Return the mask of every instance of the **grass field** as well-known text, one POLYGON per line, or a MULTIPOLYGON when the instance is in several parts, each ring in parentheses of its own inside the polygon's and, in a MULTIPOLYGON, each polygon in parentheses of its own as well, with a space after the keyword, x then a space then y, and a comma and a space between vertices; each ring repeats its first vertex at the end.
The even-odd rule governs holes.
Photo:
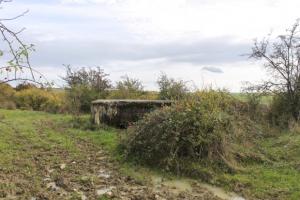
MULTIPOLYGON (((40 112, 20 111, 12 111, 0 110, 0 194, 0 198, 13 199, 20 196, 24 199, 36 198, 39 199, 80 199, 80 195, 77 190, 72 192, 73 189, 87 188, 85 178, 90 176, 95 169, 91 167, 100 167, 101 161, 98 162, 94 156, 102 148, 97 148, 97 145, 105 146, 108 149, 115 149, 114 145, 116 135, 113 130, 92 132, 73 129, 68 127, 68 123, 71 117, 62 115, 54 115, 40 112), (59 182, 66 190, 69 196, 59 197, 55 194, 60 192, 51 192, 51 185, 50 178, 54 181, 59 182)), ((87 192, 92 197, 94 194, 87 192)))
MULTIPOLYGON (((86 160, 102 148, 107 150, 112 160, 117 160, 124 174, 129 174, 138 179, 142 180, 145 176, 142 169, 137 171, 138 167, 122 161, 122 155, 117 151, 118 143, 118 130, 110 128, 106 130, 89 131, 85 130, 76 129, 69 127, 71 117, 67 115, 57 115, 40 112, 24 111, 15 110, 15 111, 0 110, 0 199, 6 197, 11 193, 20 194, 27 198, 31 198, 33 194, 47 195, 47 191, 44 186, 44 179, 47 178, 47 172, 53 170, 51 178, 59 178, 63 173, 71 187, 82 187, 83 180, 82 173, 91 173, 86 170, 92 170, 90 165, 98 165, 92 160, 86 160), (76 170, 70 167, 68 167, 74 162, 78 163, 76 170), (66 164, 66 169, 62 171, 59 169, 62 164, 66 164)), ((241 194, 249 199, 296 200, 300 199, 300 134, 289 132, 285 132, 266 138, 258 139, 253 152, 258 152, 264 157, 264 161, 244 163, 241 170, 233 174, 220 174, 214 179, 214 183, 228 190, 241 194)), ((70 193, 75 197, 79 193, 74 191, 70 193)))
MULTIPOLYGON (((246 93, 231 93, 232 96, 236 98, 236 99, 244 102, 248 101, 248 98, 246 93)), ((271 100, 272 102, 273 97, 270 95, 266 96, 262 96, 260 100, 261 100, 261 103, 266 105, 270 104, 271 100)))
POLYGON ((218 178, 223 182, 223 186, 225 186, 232 190, 239 191, 245 196, 259 199, 280 199, 284 200, 286 199, 295 200, 300 199, 300 146, 300 135, 296 133, 282 133, 282 135, 269 138, 260 139, 257 143, 257 148, 264 156, 266 161, 259 163, 249 163, 244 165, 244 170, 233 175, 224 174, 218 178))

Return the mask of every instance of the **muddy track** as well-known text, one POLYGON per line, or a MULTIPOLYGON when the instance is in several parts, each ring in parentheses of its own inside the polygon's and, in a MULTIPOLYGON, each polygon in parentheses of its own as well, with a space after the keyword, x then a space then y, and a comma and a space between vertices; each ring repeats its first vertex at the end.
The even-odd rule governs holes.
MULTIPOLYGON (((109 155, 100 147, 86 140, 72 139, 76 146, 78 153, 51 144, 47 135, 44 131, 46 126, 52 126, 51 122, 37 122, 35 133, 38 134, 38 139, 33 140, 29 136, 22 135, 21 131, 16 128, 12 125, 12 132, 13 143, 18 144, 21 151, 12 159, 13 167, 0 167, 0 199, 11 199, 48 200, 80 199, 84 200, 91 199, 100 199, 149 200, 177 199, 218 200, 212 193, 201 187, 196 184, 192 187, 192 192, 174 192, 174 188, 169 187, 162 184, 154 186, 150 184, 141 183, 130 177, 122 175, 119 171, 118 163, 112 160, 109 155), (36 142, 40 140, 41 144, 36 142)), ((56 130, 64 134, 65 129, 56 130)))

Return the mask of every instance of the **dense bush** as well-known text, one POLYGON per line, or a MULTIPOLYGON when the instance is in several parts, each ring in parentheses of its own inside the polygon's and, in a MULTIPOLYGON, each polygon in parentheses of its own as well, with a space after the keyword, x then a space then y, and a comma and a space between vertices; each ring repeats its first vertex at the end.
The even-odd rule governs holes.
POLYGON ((109 79, 107 78, 108 74, 105 74, 103 70, 99 68, 94 69, 90 69, 82 68, 78 70, 73 70, 67 65, 67 73, 64 79, 67 84, 66 90, 68 103, 72 107, 72 111, 75 113, 84 112, 90 112, 90 106, 92 101, 97 99, 106 98, 109 93, 108 89, 112 87, 109 79))
POLYGON ((54 113, 62 111, 64 106, 64 98, 63 94, 56 93, 45 89, 36 88, 32 87, 33 88, 26 89, 19 91, 15 94, 15 100, 17 104, 18 107, 22 109, 27 109, 41 111, 54 112, 54 113))
POLYGON ((14 99, 15 91, 10 85, 6 84, 0 84, 0 108, 11 109, 15 109, 16 107, 14 99))
POLYGON ((108 94, 107 99, 134 99, 151 100, 155 100, 159 99, 159 97, 158 92, 154 91, 146 91, 135 93, 136 92, 131 93, 133 92, 121 91, 116 89, 114 90, 110 90, 109 92, 109 96, 108 94))
POLYGON ((117 81, 115 90, 112 90, 112 91, 109 96, 109 98, 116 99, 139 99, 145 92, 144 93, 144 88, 141 81, 138 79, 131 78, 127 76, 123 76, 121 81, 117 81))
POLYGON ((203 92, 198 92, 191 98, 173 104, 172 106, 157 110, 147 115, 128 131, 128 134, 123 144, 129 158, 134 158, 141 162, 152 166, 161 167, 167 170, 172 170, 181 173, 189 173, 192 171, 186 172, 186 170, 194 166, 191 162, 199 166, 209 164, 223 170, 232 170, 234 165, 234 160, 232 159, 229 141, 234 137, 236 124, 235 125, 236 115, 236 100, 226 92, 212 91, 205 91, 203 92))
POLYGON ((15 90, 18 91, 25 90, 26 89, 37 88, 36 85, 29 83, 23 82, 25 83, 21 83, 16 86, 15 90))
POLYGON ((142 95, 137 98, 141 99, 150 100, 155 100, 159 99, 159 95, 158 92, 154 91, 145 91, 141 94, 142 95))
POLYGON ((89 87, 85 85, 74 85, 70 88, 66 88, 65 92, 66 90, 67 101, 70 108, 71 113, 75 114, 82 113, 86 113, 90 112, 91 103, 92 101, 102 97, 99 93, 93 90, 89 87))
POLYGON ((159 87, 159 98, 163 100, 177 100, 182 99, 188 94, 189 90, 189 89, 186 84, 183 80, 176 80, 172 78, 170 78, 165 74, 160 74, 162 75, 158 78, 157 83, 159 87))
POLYGON ((285 94, 281 95, 279 94, 274 96, 270 104, 270 107, 268 115, 270 121, 272 125, 278 126, 282 128, 286 128, 288 127, 290 122, 294 121, 294 119, 291 110, 292 110, 292 106, 291 105, 287 103, 286 95, 285 94))
POLYGON ((264 96, 263 94, 259 93, 245 93, 246 100, 245 104, 247 107, 247 113, 251 120, 258 121, 265 121, 267 113, 269 112, 268 105, 262 103, 262 99, 264 96))

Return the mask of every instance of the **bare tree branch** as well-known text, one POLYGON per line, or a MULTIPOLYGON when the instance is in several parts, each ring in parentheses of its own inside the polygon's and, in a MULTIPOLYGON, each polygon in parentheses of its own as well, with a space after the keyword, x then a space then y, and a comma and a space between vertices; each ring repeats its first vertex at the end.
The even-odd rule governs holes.
MULTIPOLYGON (((20 39, 19 34, 25 30, 25 27, 17 31, 14 31, 5 24, 6 21, 12 21, 24 16, 30 11, 26 10, 20 14, 13 17, 7 18, 0 18, 0 36, 2 36, 2 39, 6 45, 8 49, 8 53, 9 53, 11 57, 8 61, 6 66, 0 67, 0 71, 4 69, 8 69, 7 72, 13 72, 15 76, 11 77, 11 73, 6 73, 8 74, 4 78, 0 76, 0 83, 4 83, 12 81, 26 80, 30 80, 36 83, 40 82, 42 80, 36 78, 35 73, 38 77, 42 77, 44 82, 48 83, 45 77, 40 73, 33 69, 31 65, 29 56, 30 52, 34 51, 34 45, 31 44, 29 45, 26 44, 20 39), (24 72, 21 70, 25 68, 29 72, 30 76, 25 78, 21 76, 17 76, 18 72, 24 72)), ((0 0, 0 5, 8 2, 12 2, 12 0, 0 0)), ((4 54, 4 50, 0 48, 0 58, 4 54)))
POLYGON ((270 38, 264 39, 259 42, 256 39, 252 48, 252 52, 249 57, 254 59, 259 60, 265 61, 264 67, 267 69, 270 76, 270 80, 266 81, 261 84, 247 87, 248 90, 263 92, 266 92, 285 95, 287 100, 287 106, 291 106, 291 111, 296 119, 300 118, 299 112, 300 110, 300 34, 299 21, 298 19, 291 29, 288 29, 285 35, 280 35, 274 39, 271 40, 270 38))

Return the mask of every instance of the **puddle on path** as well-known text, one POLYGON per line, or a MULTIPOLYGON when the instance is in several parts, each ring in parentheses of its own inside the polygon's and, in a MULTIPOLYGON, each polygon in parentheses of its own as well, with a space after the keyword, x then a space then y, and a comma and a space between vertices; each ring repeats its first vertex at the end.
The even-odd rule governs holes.
MULTIPOLYGON (((158 188, 163 185, 168 187, 171 188, 173 192, 177 194, 181 192, 193 192, 193 187, 192 180, 186 179, 182 179, 164 180, 162 177, 158 176, 153 176, 151 177, 153 185, 158 188)), ((222 188, 199 182, 200 183, 197 183, 198 186, 206 189, 211 192, 216 196, 222 199, 227 200, 246 200, 246 199, 232 192, 227 192, 224 190, 222 188)))
POLYGON ((213 186, 208 184, 202 183, 199 184, 199 185, 204 188, 212 192, 212 193, 220 198, 224 199, 225 200, 244 200, 246 199, 240 196, 235 193, 231 192, 227 192, 221 188, 219 187, 213 186))

